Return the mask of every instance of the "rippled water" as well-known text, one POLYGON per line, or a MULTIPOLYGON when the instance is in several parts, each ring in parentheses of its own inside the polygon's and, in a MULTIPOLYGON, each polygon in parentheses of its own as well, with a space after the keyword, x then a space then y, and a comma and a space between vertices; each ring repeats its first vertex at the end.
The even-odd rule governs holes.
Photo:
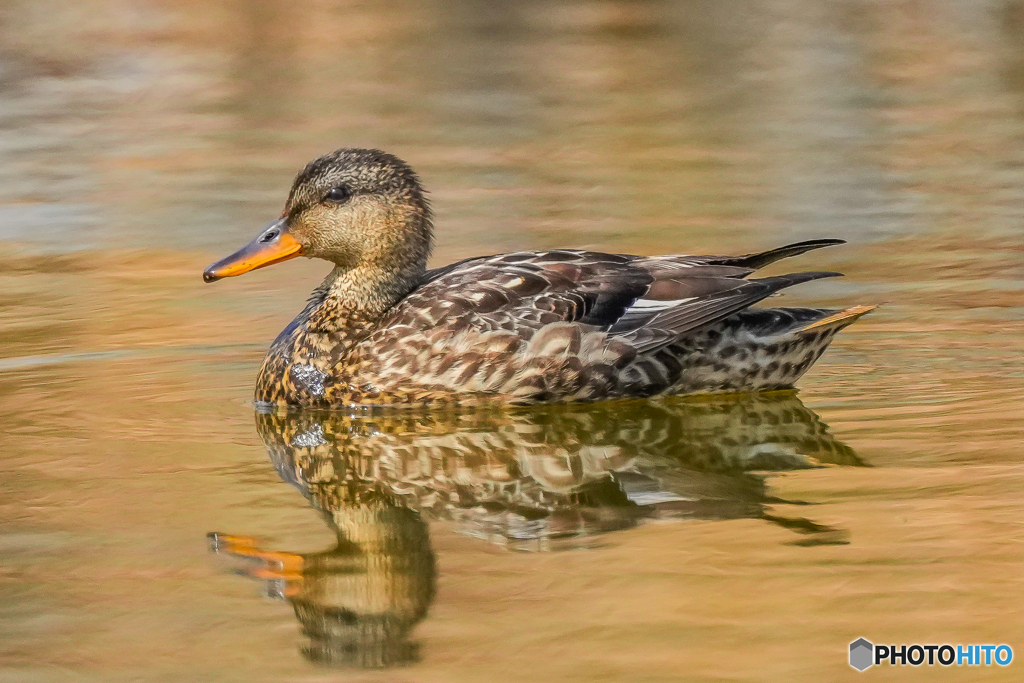
POLYGON ((1017 2, 389 2, 10 1, 0 7, 0 429, 0 681, 174 680, 516 681, 840 680, 866 674, 881 679, 1018 680, 1019 668, 852 671, 845 662, 849 641, 1009 643, 1022 655, 1024 373, 1024 4, 1017 2), (809 237, 843 237, 851 244, 803 256, 792 268, 843 270, 848 276, 786 293, 786 304, 885 304, 844 332, 793 394, 410 418, 258 415, 248 401, 264 348, 328 269, 324 263, 293 262, 207 287, 201 268, 244 242, 279 211, 292 176, 309 157, 341 145, 373 145, 398 153, 422 172, 440 219, 435 263, 510 249, 573 246, 620 252, 746 252, 809 237))

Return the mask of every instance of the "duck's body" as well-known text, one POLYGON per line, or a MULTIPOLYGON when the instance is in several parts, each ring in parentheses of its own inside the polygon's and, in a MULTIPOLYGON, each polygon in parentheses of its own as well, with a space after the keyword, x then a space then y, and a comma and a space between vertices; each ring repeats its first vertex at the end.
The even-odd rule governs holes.
POLYGON ((337 265, 301 313, 272 344, 257 381, 256 401, 307 407, 562 402, 691 393, 760 391, 790 387, 825 350, 835 333, 870 309, 747 309, 783 287, 837 274, 813 272, 747 280, 758 267, 841 240, 817 240, 741 257, 671 255, 646 257, 567 250, 524 252, 469 259, 435 271, 424 268, 431 237, 430 215, 415 175, 398 159, 375 151, 342 150, 309 164, 297 180, 284 215, 246 248, 206 271, 208 281, 301 254, 326 256, 337 265), (333 222, 340 224, 330 241, 320 233, 333 222), (319 199, 328 192, 344 200, 319 199))
MULTIPOLYGON (((726 391, 755 391, 791 387, 821 354, 837 331, 854 320, 864 309, 841 311, 826 309, 743 309, 780 288, 833 273, 805 273, 758 280, 741 279, 754 270, 745 264, 758 258, 666 256, 649 258, 561 250, 545 252, 525 252, 473 259, 423 274, 422 283, 376 319, 365 319, 344 309, 344 300, 331 297, 330 277, 307 307, 273 344, 258 378, 257 401, 316 407, 368 404, 476 403, 495 400, 519 404, 726 391)), ((824 245, 808 243, 791 247, 791 251, 824 245)))

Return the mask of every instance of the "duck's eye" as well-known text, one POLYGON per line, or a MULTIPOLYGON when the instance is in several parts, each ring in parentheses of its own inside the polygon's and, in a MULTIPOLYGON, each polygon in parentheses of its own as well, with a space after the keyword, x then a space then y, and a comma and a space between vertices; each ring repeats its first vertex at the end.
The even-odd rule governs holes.
POLYGON ((347 201, 352 196, 348 188, 344 186, 338 186, 328 191, 325 196, 325 201, 337 204, 341 204, 347 201))

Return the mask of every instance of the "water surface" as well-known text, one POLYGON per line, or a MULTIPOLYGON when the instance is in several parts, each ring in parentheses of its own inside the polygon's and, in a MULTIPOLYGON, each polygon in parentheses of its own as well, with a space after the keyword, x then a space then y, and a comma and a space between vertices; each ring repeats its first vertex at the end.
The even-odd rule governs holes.
MULTIPOLYGON (((1017 2, 469 2, 12 2, 0 8, 0 406, 5 414, 0 472, 0 681, 503 681, 853 680, 845 652, 849 641, 1008 643, 1022 655, 1024 377, 1024 6, 1017 2), (510 249, 574 246, 628 253, 741 253, 813 237, 845 237, 851 244, 803 256, 792 269, 843 270, 847 278, 805 285, 773 303, 884 306, 846 330, 792 394, 418 418, 259 415, 248 402, 264 349, 327 271, 326 264, 294 261, 211 286, 201 283, 202 267, 243 243, 279 211, 292 176, 308 158, 341 145, 377 145, 409 160, 427 183, 439 218, 435 264, 510 249)), ((879 679, 1017 680, 1010 669, 872 670, 879 679)))

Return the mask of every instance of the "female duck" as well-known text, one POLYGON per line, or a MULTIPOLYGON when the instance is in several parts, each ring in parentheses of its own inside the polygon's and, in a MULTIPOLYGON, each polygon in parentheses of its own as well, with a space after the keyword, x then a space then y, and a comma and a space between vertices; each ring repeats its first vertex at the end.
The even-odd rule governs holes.
POLYGON ((839 273, 809 272, 750 280, 744 278, 768 263, 842 240, 816 240, 740 257, 670 255, 647 257, 566 250, 515 253, 473 258, 434 270, 425 268, 432 243, 431 212, 416 174, 402 160, 378 150, 342 149, 314 160, 296 177, 282 215, 245 247, 205 270, 207 283, 302 255, 329 260, 336 265, 299 315, 274 341, 260 370, 255 397, 258 402, 322 408, 352 405, 476 403, 491 401, 524 404, 709 392, 758 391, 790 387, 822 353, 836 332, 872 308, 860 306, 844 310, 796 308, 750 309, 751 305, 786 287, 839 273))

